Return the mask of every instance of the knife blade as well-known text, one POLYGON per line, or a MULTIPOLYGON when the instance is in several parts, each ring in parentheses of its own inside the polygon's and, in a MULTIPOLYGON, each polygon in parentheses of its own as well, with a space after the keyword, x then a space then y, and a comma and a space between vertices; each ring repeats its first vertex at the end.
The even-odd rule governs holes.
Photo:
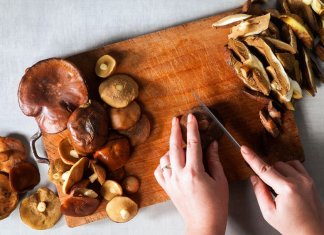
POLYGON ((193 95, 200 105, 210 116, 217 124, 222 130, 225 134, 238 149, 241 149, 241 145, 239 143, 230 133, 219 120, 212 112, 202 101, 196 93, 193 93, 193 95))

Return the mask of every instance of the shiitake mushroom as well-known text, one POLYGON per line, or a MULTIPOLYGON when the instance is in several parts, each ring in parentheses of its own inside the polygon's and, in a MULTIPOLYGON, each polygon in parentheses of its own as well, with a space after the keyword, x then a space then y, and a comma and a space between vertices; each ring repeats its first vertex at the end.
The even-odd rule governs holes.
POLYGON ((141 114, 141 109, 137 102, 135 101, 134 101, 124 108, 111 108, 110 111, 110 118, 112 126, 113 129, 118 130, 126 130, 132 127, 137 123, 140 118, 141 114))

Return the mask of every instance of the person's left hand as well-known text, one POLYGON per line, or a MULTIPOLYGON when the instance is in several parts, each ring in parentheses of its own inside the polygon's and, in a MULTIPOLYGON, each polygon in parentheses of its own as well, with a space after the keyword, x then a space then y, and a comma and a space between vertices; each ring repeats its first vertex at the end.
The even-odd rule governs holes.
POLYGON ((197 121, 193 114, 189 114, 187 126, 187 145, 186 154, 182 146, 182 136, 178 118, 173 118, 171 131, 169 152, 164 155, 160 160, 160 164, 156 169, 154 173, 157 180, 161 187, 165 190, 183 218, 185 222, 188 234, 224 234, 225 232, 228 213, 228 185, 218 154, 218 145, 216 141, 211 144, 207 151, 206 162, 209 169, 205 169, 203 162, 203 157, 197 121), (206 170, 210 173, 209 175, 206 170))

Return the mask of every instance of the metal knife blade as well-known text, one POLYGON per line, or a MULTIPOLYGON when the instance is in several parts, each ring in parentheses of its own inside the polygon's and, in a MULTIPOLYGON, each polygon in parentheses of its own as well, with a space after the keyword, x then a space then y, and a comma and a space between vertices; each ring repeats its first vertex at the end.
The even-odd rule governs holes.
POLYGON ((193 93, 193 95, 198 102, 201 106, 211 117, 218 125, 222 130, 225 134, 238 149, 241 149, 241 145, 239 143, 230 133, 218 119, 205 104, 204 104, 196 93, 193 93))

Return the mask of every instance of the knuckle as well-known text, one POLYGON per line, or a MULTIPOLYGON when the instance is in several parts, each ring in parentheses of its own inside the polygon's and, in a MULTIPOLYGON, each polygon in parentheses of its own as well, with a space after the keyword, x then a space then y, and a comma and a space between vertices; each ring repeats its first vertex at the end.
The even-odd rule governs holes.
POLYGON ((187 140, 187 147, 189 148, 195 146, 197 146, 200 142, 198 138, 191 138, 187 140))
POLYGON ((297 190, 298 192, 298 188, 297 186, 294 182, 288 181, 284 186, 284 191, 288 194, 292 194, 296 192, 297 190))
POLYGON ((266 165, 264 164, 260 166, 259 169, 259 173, 262 174, 263 174, 272 170, 272 166, 266 165))

